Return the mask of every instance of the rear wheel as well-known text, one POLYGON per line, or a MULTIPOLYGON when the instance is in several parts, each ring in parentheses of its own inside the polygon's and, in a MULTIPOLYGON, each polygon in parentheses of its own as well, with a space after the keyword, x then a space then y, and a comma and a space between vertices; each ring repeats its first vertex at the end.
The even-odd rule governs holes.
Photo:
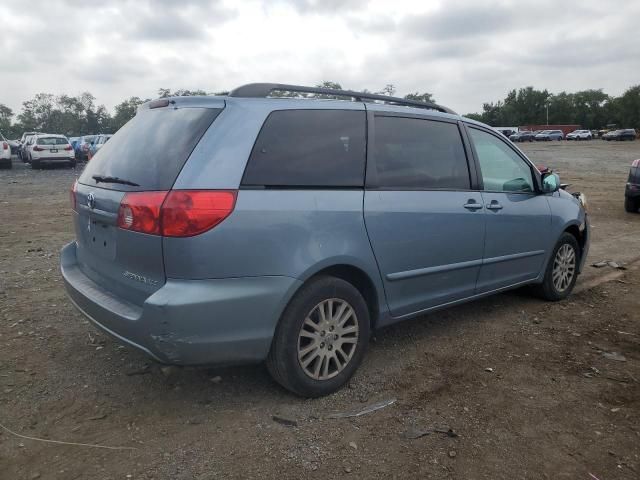
POLYGON ((556 301, 564 299, 570 295, 576 283, 578 272, 578 265, 580 254, 578 243, 576 239, 571 233, 564 232, 558 241, 553 251, 545 272, 542 284, 536 286, 534 291, 542 298, 549 301, 556 301))
POLYGON ((288 305, 281 318, 275 333, 267 360, 267 366, 274 379, 288 390, 305 397, 317 397, 333 393, 344 385, 353 374, 361 362, 369 339, 370 323, 369 311, 366 303, 359 291, 351 284, 339 278, 327 276, 317 278, 301 288, 288 305))
POLYGON ((30 163, 32 169, 41 169, 41 165, 39 160, 34 160, 32 159, 30 163))
POLYGON ((71 168, 75 168, 76 166, 76 162, 75 160, 71 160, 70 162, 69 160, 69 167, 71 168))
POLYGON ((629 198, 625 198, 625 200, 624 207, 626 212, 632 213, 636 213, 640 207, 638 200, 638 199, 629 198))

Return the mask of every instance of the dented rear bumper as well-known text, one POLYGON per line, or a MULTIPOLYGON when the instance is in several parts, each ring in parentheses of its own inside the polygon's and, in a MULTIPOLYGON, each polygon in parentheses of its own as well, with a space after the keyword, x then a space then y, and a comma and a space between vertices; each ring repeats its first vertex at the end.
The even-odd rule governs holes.
POLYGON ((118 297, 86 276, 78 266, 76 256, 76 243, 70 243, 61 251, 61 271, 69 297, 77 308, 95 325, 115 338, 140 350, 162 363, 181 365, 218 365, 256 363, 266 359, 277 322, 288 301, 300 284, 299 280, 283 276, 268 276, 199 280, 168 279, 165 285, 146 299, 143 305, 135 305, 118 297))

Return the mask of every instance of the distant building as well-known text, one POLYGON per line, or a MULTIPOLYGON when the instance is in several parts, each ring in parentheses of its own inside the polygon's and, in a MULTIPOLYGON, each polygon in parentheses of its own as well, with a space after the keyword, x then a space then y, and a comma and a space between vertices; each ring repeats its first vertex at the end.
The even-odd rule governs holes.
POLYGON ((519 130, 527 130, 531 131, 544 130, 561 130, 565 136, 570 133, 576 130, 582 129, 581 125, 525 125, 519 127, 519 130))

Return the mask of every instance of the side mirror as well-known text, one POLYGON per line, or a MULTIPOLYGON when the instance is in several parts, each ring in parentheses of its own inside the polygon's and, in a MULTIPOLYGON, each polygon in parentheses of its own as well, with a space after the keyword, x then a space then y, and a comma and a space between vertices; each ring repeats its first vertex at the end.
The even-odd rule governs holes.
POLYGON ((552 193, 558 191, 560 187, 560 179, 558 175, 550 172, 543 174, 542 179, 542 191, 545 193, 552 193))

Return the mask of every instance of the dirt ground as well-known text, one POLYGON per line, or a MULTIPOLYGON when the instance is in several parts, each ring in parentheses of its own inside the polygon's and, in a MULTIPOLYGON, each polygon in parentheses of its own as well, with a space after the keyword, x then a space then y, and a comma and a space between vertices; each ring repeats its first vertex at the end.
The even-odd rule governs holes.
POLYGON ((19 437, 0 427, 0 479, 164 479, 325 478, 570 479, 640 479, 640 263, 632 263, 640 254, 640 217, 623 211, 623 192, 630 161, 640 157, 640 143, 593 142, 526 144, 522 147, 535 162, 556 168, 564 181, 587 194, 594 235, 588 264, 604 259, 628 264, 627 271, 589 267, 579 281, 577 293, 564 302, 549 304, 516 291, 426 316, 377 332, 362 366, 348 387, 329 397, 305 401, 278 388, 262 366, 227 369, 163 369, 140 354, 97 332, 67 301, 58 270, 58 250, 72 238, 68 190, 78 171, 63 169, 33 171, 16 162, 13 171, 0 171, 0 424, 18 434, 43 439, 132 449, 109 449, 49 443, 19 437), (355 412, 378 402, 394 399, 395 403, 367 415, 350 418, 330 418, 331 413, 355 412))

